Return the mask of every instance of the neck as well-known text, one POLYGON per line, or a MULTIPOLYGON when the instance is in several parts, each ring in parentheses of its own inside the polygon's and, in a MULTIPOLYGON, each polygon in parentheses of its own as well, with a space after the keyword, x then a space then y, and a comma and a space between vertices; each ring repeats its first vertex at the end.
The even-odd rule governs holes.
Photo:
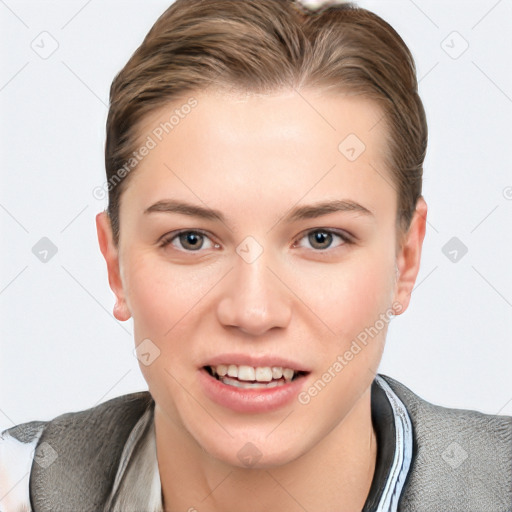
POLYGON ((371 420, 370 387, 342 422, 310 450, 298 458, 284 465, 263 469, 243 468, 227 464, 208 455, 185 430, 178 427, 176 422, 168 420, 159 408, 155 406, 155 425, 158 462, 165 512, 189 511, 204 512, 252 512, 256 502, 259 509, 274 512, 286 510, 291 512, 309 510, 324 512, 335 510, 347 512, 360 511, 368 495, 374 472, 377 452, 376 439, 371 420))

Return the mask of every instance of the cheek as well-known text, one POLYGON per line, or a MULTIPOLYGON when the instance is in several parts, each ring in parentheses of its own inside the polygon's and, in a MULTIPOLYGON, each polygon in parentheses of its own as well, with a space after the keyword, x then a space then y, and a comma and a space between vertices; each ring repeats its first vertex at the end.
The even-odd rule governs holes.
POLYGON ((172 265, 161 259, 143 253, 131 255, 126 261, 124 278, 126 294, 133 320, 135 344, 147 343, 148 338, 151 355, 158 354, 150 364, 145 364, 139 359, 139 367, 153 395, 160 404, 167 404, 168 409, 173 407, 174 399, 183 393, 182 385, 187 389, 192 383, 195 368, 193 363, 196 359, 196 348, 192 342, 194 331, 202 322, 201 308, 204 304, 201 300, 212 286, 211 280, 206 273, 192 267, 172 265))
POLYGON ((360 330, 373 323, 378 319, 380 314, 386 312, 391 304, 393 263, 377 256, 361 251, 356 255, 336 265, 325 265, 321 271, 307 274, 307 278, 302 277, 302 294, 304 300, 325 324, 335 333, 344 339, 357 335, 360 330))
POLYGON ((205 296, 214 283, 214 272, 187 265, 180 266, 172 265, 162 259, 141 255, 134 255, 126 264, 125 276, 126 294, 136 329, 141 336, 146 337, 154 336, 156 340, 162 340, 169 336, 175 336, 175 332, 188 325, 200 300, 205 296))
POLYGON ((139 361, 139 367, 150 387, 154 390, 169 386, 176 392, 181 392, 172 376, 179 380, 183 385, 187 385, 189 379, 193 379, 196 368, 196 362, 200 360, 202 343, 199 334, 209 331, 205 326, 211 316, 212 306, 208 301, 209 294, 226 270, 192 265, 176 265, 142 251, 139 255, 135 253, 126 261, 125 276, 126 293, 133 319, 135 344, 138 345, 148 338, 156 347, 155 352, 159 355, 148 367, 139 361))

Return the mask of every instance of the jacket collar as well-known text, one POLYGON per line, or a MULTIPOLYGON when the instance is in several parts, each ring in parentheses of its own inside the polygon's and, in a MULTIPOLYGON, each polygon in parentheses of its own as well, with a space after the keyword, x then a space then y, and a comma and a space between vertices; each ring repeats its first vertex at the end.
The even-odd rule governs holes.
POLYGON ((372 411, 372 421, 377 439, 377 460, 372 484, 362 512, 397 512, 398 505, 410 468, 413 455, 413 431, 411 419, 405 406, 381 375, 377 375, 372 385, 371 407, 372 411))

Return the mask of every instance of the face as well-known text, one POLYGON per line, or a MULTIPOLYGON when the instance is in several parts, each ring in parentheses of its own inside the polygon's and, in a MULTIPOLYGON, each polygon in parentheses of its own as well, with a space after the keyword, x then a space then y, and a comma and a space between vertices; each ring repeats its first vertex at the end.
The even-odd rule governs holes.
POLYGON ((134 318, 135 344, 144 348, 140 366, 156 404, 156 420, 189 444, 224 462, 240 466, 248 455, 264 468, 283 464, 305 454, 352 415, 370 414, 368 390, 379 364, 393 305, 397 314, 405 310, 417 272, 426 210, 415 215, 408 244, 401 253, 395 245, 397 193, 383 164, 387 137, 379 108, 367 99, 309 91, 288 91, 262 96, 208 92, 193 94, 196 102, 167 133, 158 130, 185 101, 173 103, 150 116, 141 127, 141 141, 150 136, 157 143, 139 163, 122 196, 120 210, 120 243, 114 248, 105 213, 98 216, 100 243, 109 267, 110 283, 117 297, 115 312, 117 319, 134 318))

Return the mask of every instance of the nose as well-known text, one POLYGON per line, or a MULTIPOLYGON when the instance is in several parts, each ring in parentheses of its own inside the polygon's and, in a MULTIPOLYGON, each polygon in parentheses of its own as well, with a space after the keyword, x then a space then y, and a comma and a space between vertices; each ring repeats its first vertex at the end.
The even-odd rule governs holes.
POLYGON ((225 326, 236 328, 247 334, 256 336, 261 335, 274 328, 284 328, 289 324, 291 317, 291 297, 285 286, 276 276, 275 264, 270 271, 268 260, 263 253, 256 261, 248 262, 237 256, 235 260, 235 268, 230 272, 217 307, 217 316, 220 323, 225 326))

